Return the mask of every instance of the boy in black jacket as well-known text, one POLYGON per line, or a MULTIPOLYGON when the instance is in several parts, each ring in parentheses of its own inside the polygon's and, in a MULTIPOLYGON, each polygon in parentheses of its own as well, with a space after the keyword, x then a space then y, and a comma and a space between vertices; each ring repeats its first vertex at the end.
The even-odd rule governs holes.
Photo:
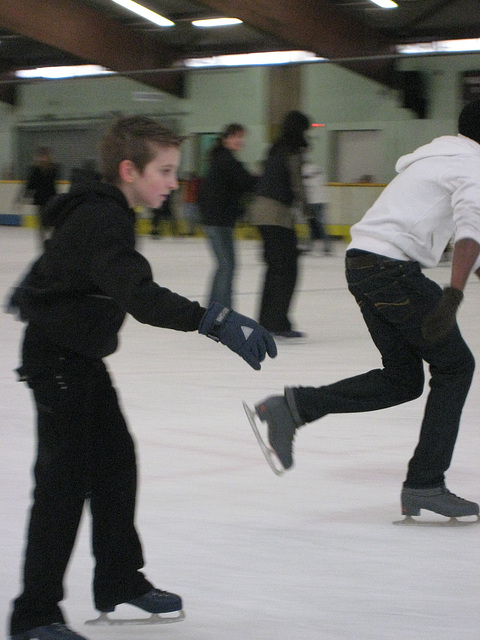
POLYGON ((178 619, 183 618, 181 597, 155 588, 140 571, 144 563, 141 546, 134 524, 136 493, 136 463, 133 443, 103 359, 117 349, 117 334, 128 312, 141 323, 183 331, 198 331, 226 345, 258 370, 265 355, 276 356, 276 346, 270 334, 254 321, 215 303, 206 308, 154 283, 149 263, 135 249, 135 205, 158 207, 176 187, 181 139, 157 123, 144 117, 121 117, 106 133, 100 147, 104 182, 82 185, 55 199, 48 213, 56 228, 45 250, 13 293, 9 306, 27 323, 23 344, 20 377, 32 388, 37 410, 38 452, 35 468, 35 488, 25 556, 23 593, 15 600, 10 623, 11 640, 82 640, 81 636, 67 627, 59 603, 63 597, 63 577, 72 551, 85 499, 89 500, 92 517, 92 547, 96 562, 93 588, 96 608, 101 612, 112 612, 118 604, 125 602, 155 614, 177 613, 178 619))

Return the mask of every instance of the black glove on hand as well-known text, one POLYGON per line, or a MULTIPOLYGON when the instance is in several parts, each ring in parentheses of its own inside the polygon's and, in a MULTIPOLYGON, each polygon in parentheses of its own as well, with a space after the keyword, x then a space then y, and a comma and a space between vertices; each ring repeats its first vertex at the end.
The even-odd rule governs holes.
POLYGON ((439 303, 436 308, 425 317, 421 328, 424 339, 431 343, 435 343, 443 339, 456 324, 456 315, 458 308, 464 297, 463 292, 458 289, 451 287, 446 287, 443 292, 439 303))
POLYGON ((272 359, 278 354, 275 342, 271 334, 255 321, 215 302, 211 302, 202 319, 198 331, 216 341, 220 342, 242 357, 251 367, 257 370, 261 369, 260 363, 264 360, 267 353, 272 359))

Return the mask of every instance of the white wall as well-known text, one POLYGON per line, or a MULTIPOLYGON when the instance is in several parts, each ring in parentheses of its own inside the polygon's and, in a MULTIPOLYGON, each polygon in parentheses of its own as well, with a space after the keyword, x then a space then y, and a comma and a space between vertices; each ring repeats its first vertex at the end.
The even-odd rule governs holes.
POLYGON ((253 170, 258 169, 258 162, 263 158, 266 148, 266 127, 265 116, 267 95, 266 68, 250 67, 219 70, 197 70, 190 73, 188 79, 188 115, 185 119, 184 131, 191 133, 208 133, 219 132, 229 123, 236 122, 245 125, 248 131, 245 148, 242 154, 242 160, 253 170))

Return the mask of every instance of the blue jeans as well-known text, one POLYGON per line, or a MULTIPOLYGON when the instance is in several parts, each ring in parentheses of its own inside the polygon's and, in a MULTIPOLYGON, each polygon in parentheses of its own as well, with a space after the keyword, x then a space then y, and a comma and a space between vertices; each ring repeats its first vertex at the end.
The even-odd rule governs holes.
POLYGON ((313 203, 309 205, 309 207, 312 215, 309 219, 310 228, 311 232, 311 240, 321 240, 326 241, 328 237, 325 230, 324 211, 325 207, 324 203, 313 203))
POLYGON ((212 282, 209 302, 217 302, 226 307, 232 308, 232 299, 233 281, 235 266, 235 257, 233 233, 233 227, 215 226, 205 225, 204 229, 217 263, 216 271, 215 271, 212 282))
POLYGON ((429 393, 422 422, 419 441, 409 465, 405 486, 417 488, 437 487, 444 482, 444 474, 450 464, 458 432, 461 413, 471 384, 475 365, 473 356, 463 339, 457 326, 442 340, 432 346, 423 339, 421 329, 423 319, 438 304, 442 291, 440 287, 424 275, 418 263, 390 259, 374 254, 352 250, 347 252, 346 273, 349 289, 356 299, 373 341, 381 354, 383 367, 322 387, 300 387, 293 391, 301 415, 308 423, 328 414, 372 411, 397 405, 419 397, 423 393, 424 381, 423 361, 428 364, 431 376, 429 393))

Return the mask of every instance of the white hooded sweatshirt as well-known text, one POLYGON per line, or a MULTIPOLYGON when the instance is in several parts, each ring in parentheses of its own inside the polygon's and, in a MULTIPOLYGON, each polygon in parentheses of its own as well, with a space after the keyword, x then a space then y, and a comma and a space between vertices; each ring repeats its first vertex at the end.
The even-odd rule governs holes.
MULTIPOLYGON (((465 136, 459 134, 442 136, 400 158, 396 165, 397 176, 393 179, 361 220, 351 228, 352 240, 349 247, 379 254, 396 259, 418 261, 423 267, 432 267, 438 264, 447 245, 452 238, 457 241, 468 237, 480 244, 480 144, 465 136)), ((480 266, 478 259, 474 270, 480 266)))

